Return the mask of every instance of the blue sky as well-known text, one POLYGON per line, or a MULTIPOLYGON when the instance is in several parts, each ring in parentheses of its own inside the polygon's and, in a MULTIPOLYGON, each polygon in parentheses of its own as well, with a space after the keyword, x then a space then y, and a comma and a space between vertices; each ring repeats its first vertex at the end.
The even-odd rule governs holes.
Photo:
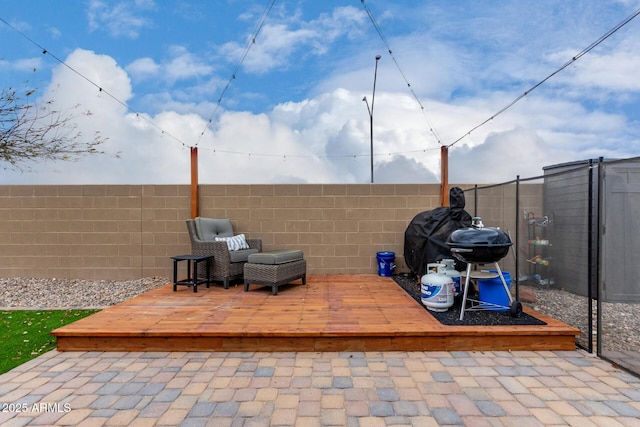
POLYGON ((377 0, 304 1, 240 0, 192 1, 114 0, 57 1, 33 0, 27 2, 1 1, 0 24, 0 78, 5 86, 38 88, 39 101, 52 100, 62 111, 88 111, 92 114, 75 114, 78 128, 88 135, 97 130, 108 139, 103 149, 121 156, 90 156, 74 162, 39 163, 26 172, 0 170, 1 181, 6 184, 56 183, 101 184, 184 184, 190 182, 189 147, 198 146, 200 183, 366 183, 370 181, 370 145, 369 114, 363 96, 371 101, 376 55, 381 55, 377 70, 374 116, 374 181, 381 183, 440 182, 440 145, 450 145, 449 172, 451 183, 489 183, 540 175, 545 165, 599 157, 627 157, 639 155, 640 19, 636 18, 584 56, 485 125, 468 133, 635 12, 640 3, 631 1, 441 1, 377 0))

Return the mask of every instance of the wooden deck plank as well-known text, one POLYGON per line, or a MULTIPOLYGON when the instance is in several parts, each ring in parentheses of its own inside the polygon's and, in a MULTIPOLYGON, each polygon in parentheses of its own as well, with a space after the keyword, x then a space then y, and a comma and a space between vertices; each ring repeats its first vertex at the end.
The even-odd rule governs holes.
POLYGON ((226 290, 216 284, 208 289, 202 285, 195 294, 190 288, 180 287, 174 293, 171 283, 54 331, 59 350, 137 351, 187 350, 252 351, 289 351, 480 350, 570 350, 575 348, 576 329, 525 307, 525 311, 546 322, 544 326, 444 326, 389 278, 370 275, 310 275, 305 286, 298 281, 281 287, 277 297, 266 287, 256 287, 245 293, 241 285, 226 290))

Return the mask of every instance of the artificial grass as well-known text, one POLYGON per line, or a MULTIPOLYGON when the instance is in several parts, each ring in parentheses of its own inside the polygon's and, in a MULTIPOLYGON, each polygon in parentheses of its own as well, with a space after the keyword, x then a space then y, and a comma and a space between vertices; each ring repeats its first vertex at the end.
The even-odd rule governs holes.
POLYGON ((97 312, 98 310, 18 310, 14 311, 0 311, 0 375, 42 354, 55 348, 56 338, 50 334, 51 331, 97 312))

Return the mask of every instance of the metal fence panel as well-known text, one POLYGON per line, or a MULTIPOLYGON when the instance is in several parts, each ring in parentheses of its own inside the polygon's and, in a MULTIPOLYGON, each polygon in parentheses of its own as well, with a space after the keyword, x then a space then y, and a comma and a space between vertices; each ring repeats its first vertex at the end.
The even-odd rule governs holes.
POLYGON ((511 235, 514 244, 512 253, 500 262, 502 268, 513 273, 511 278, 517 277, 512 284, 512 295, 539 312, 553 317, 579 329, 581 333, 577 340, 579 345, 591 351, 591 308, 588 297, 588 238, 589 230, 587 218, 589 200, 588 193, 588 166, 580 165, 577 170, 553 171, 551 180, 548 176, 529 178, 491 186, 468 189, 466 197, 468 210, 472 215, 482 217, 485 226, 500 226, 511 235), (584 269, 568 262, 573 256, 585 264, 584 269), (536 192, 542 187, 527 185, 532 182, 539 182, 544 179, 541 195, 536 192))
POLYGON ((640 297, 640 264, 639 260, 640 244, 640 158, 603 163, 600 178, 602 182, 601 206, 602 218, 600 241, 600 288, 598 306, 598 355, 640 375, 640 297))
POLYGON ((605 302, 631 302, 640 303, 640 264, 637 259, 640 252, 640 163, 631 161, 603 163, 603 189, 602 200, 603 212, 602 269, 601 296, 605 302))
POLYGON ((465 188, 466 209, 471 215, 481 217, 485 226, 497 226, 508 232, 514 243, 514 250, 500 262, 502 270, 516 272, 512 294, 534 309, 579 329, 577 344, 591 352, 597 345, 597 354, 640 376, 640 239, 640 158, 613 161, 589 160, 547 167, 543 176, 529 178, 483 187, 465 188), (541 180, 544 185, 527 187, 527 183, 541 180))
POLYGON ((595 281, 589 280, 590 268, 590 255, 589 251, 590 229, 590 213, 594 190, 590 188, 590 182, 591 168, 589 163, 584 163, 580 165, 569 165, 545 169, 544 190, 544 197, 545 213, 549 218, 549 231, 553 236, 548 249, 555 285, 569 292, 585 297, 589 295, 588 283, 592 283, 591 295, 595 295, 595 281))

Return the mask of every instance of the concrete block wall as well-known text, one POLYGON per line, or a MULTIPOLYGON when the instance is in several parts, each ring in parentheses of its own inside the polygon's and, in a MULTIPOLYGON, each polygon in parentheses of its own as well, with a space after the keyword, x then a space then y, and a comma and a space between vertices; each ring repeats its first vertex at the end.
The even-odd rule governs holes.
MULTIPOLYGON (((123 280, 154 276, 170 278, 172 273, 171 255, 191 253, 185 222, 190 216, 190 187, 186 185, 26 186, 0 186, 0 277, 52 277, 103 280, 123 280)), ((304 250, 308 263, 308 273, 352 274, 357 273, 377 273, 376 251, 392 251, 396 253, 396 272, 408 271, 403 259, 404 231, 411 220, 417 213, 438 207, 440 186, 436 184, 357 184, 293 185, 201 185, 199 189, 200 216, 231 218, 236 233, 262 238, 264 250, 291 248, 304 250)))
POLYGON ((0 186, 0 277, 46 277, 121 280, 151 276, 169 277, 167 255, 188 252, 184 233, 185 228, 181 220, 190 214, 189 199, 190 191, 188 186, 129 186, 125 185, 67 186, 0 186))
POLYGON ((404 232, 408 224, 417 213, 437 207, 439 203, 439 185, 346 185, 288 185, 202 186, 200 190, 200 215, 207 217, 227 217, 232 219, 235 230, 251 237, 260 237, 263 241, 264 250, 295 248, 304 250, 309 273, 348 274, 377 272, 376 252, 391 251, 396 253, 397 271, 406 270, 403 259, 404 232))

